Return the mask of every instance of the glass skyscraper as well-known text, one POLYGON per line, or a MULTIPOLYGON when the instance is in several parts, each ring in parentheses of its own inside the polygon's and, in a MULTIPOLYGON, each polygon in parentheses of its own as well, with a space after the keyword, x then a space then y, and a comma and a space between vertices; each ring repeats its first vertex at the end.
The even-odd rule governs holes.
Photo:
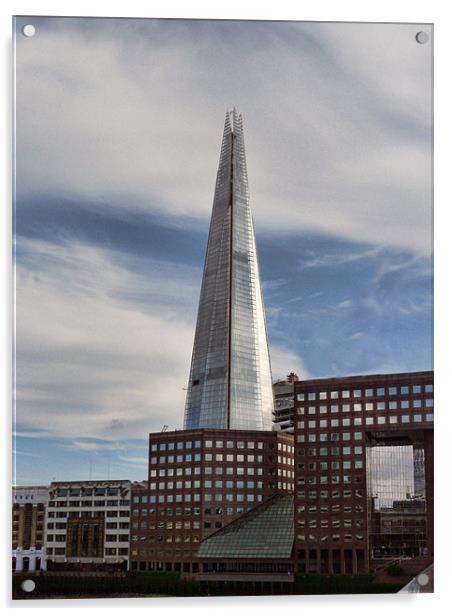
POLYGON ((184 428, 254 429, 272 430, 273 397, 271 372, 264 311, 249 196, 242 121, 242 116, 235 109, 226 115, 201 291, 185 412, 184 428))

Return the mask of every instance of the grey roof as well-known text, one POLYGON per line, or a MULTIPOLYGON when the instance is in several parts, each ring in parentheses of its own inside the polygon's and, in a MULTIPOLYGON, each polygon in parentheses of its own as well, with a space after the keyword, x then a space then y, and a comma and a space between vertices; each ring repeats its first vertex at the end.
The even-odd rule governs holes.
POLYGON ((278 494, 243 515, 201 542, 197 555, 201 558, 243 558, 247 559, 262 558, 282 559, 291 558, 294 538, 294 518, 293 514, 294 500, 293 495, 287 494, 278 494))

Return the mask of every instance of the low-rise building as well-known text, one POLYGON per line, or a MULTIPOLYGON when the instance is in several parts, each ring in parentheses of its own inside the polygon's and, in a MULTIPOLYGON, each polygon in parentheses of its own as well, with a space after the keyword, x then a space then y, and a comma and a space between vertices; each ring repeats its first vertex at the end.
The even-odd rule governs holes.
POLYGON ((28 571, 33 572, 42 569, 45 553, 44 542, 44 522, 45 510, 48 499, 48 486, 14 486, 12 492, 12 569, 16 572, 28 571))
POLYGON ((46 570, 127 570, 129 560, 130 514, 132 482, 127 480, 85 481, 52 482, 49 489, 49 498, 45 520, 46 545, 45 566, 46 570))

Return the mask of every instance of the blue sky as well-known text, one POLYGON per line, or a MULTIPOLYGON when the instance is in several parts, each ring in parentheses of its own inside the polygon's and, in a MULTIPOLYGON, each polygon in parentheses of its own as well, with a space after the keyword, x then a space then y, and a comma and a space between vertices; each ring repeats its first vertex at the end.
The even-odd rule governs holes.
MULTIPOLYGON (((181 428, 186 387, 224 114, 234 104, 243 113, 252 209, 254 215, 274 379, 295 370, 302 378, 432 369, 432 308, 430 122, 431 48, 414 42, 417 25, 173 21, 33 18, 38 30, 34 39, 17 38, 16 277, 16 467, 18 484, 52 480, 116 477, 139 479, 146 477, 147 434, 162 427, 181 428)), ((18 27, 31 19, 19 18, 18 27)))

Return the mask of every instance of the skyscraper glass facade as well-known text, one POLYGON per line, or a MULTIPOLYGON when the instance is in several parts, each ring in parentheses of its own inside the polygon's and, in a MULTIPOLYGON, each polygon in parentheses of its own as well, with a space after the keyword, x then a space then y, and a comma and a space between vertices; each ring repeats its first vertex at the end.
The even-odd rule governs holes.
POLYGON ((264 310, 259 275, 259 271, 249 198, 242 118, 236 110, 226 115, 200 299, 186 404, 184 428, 272 429, 273 398, 271 373, 264 310))

